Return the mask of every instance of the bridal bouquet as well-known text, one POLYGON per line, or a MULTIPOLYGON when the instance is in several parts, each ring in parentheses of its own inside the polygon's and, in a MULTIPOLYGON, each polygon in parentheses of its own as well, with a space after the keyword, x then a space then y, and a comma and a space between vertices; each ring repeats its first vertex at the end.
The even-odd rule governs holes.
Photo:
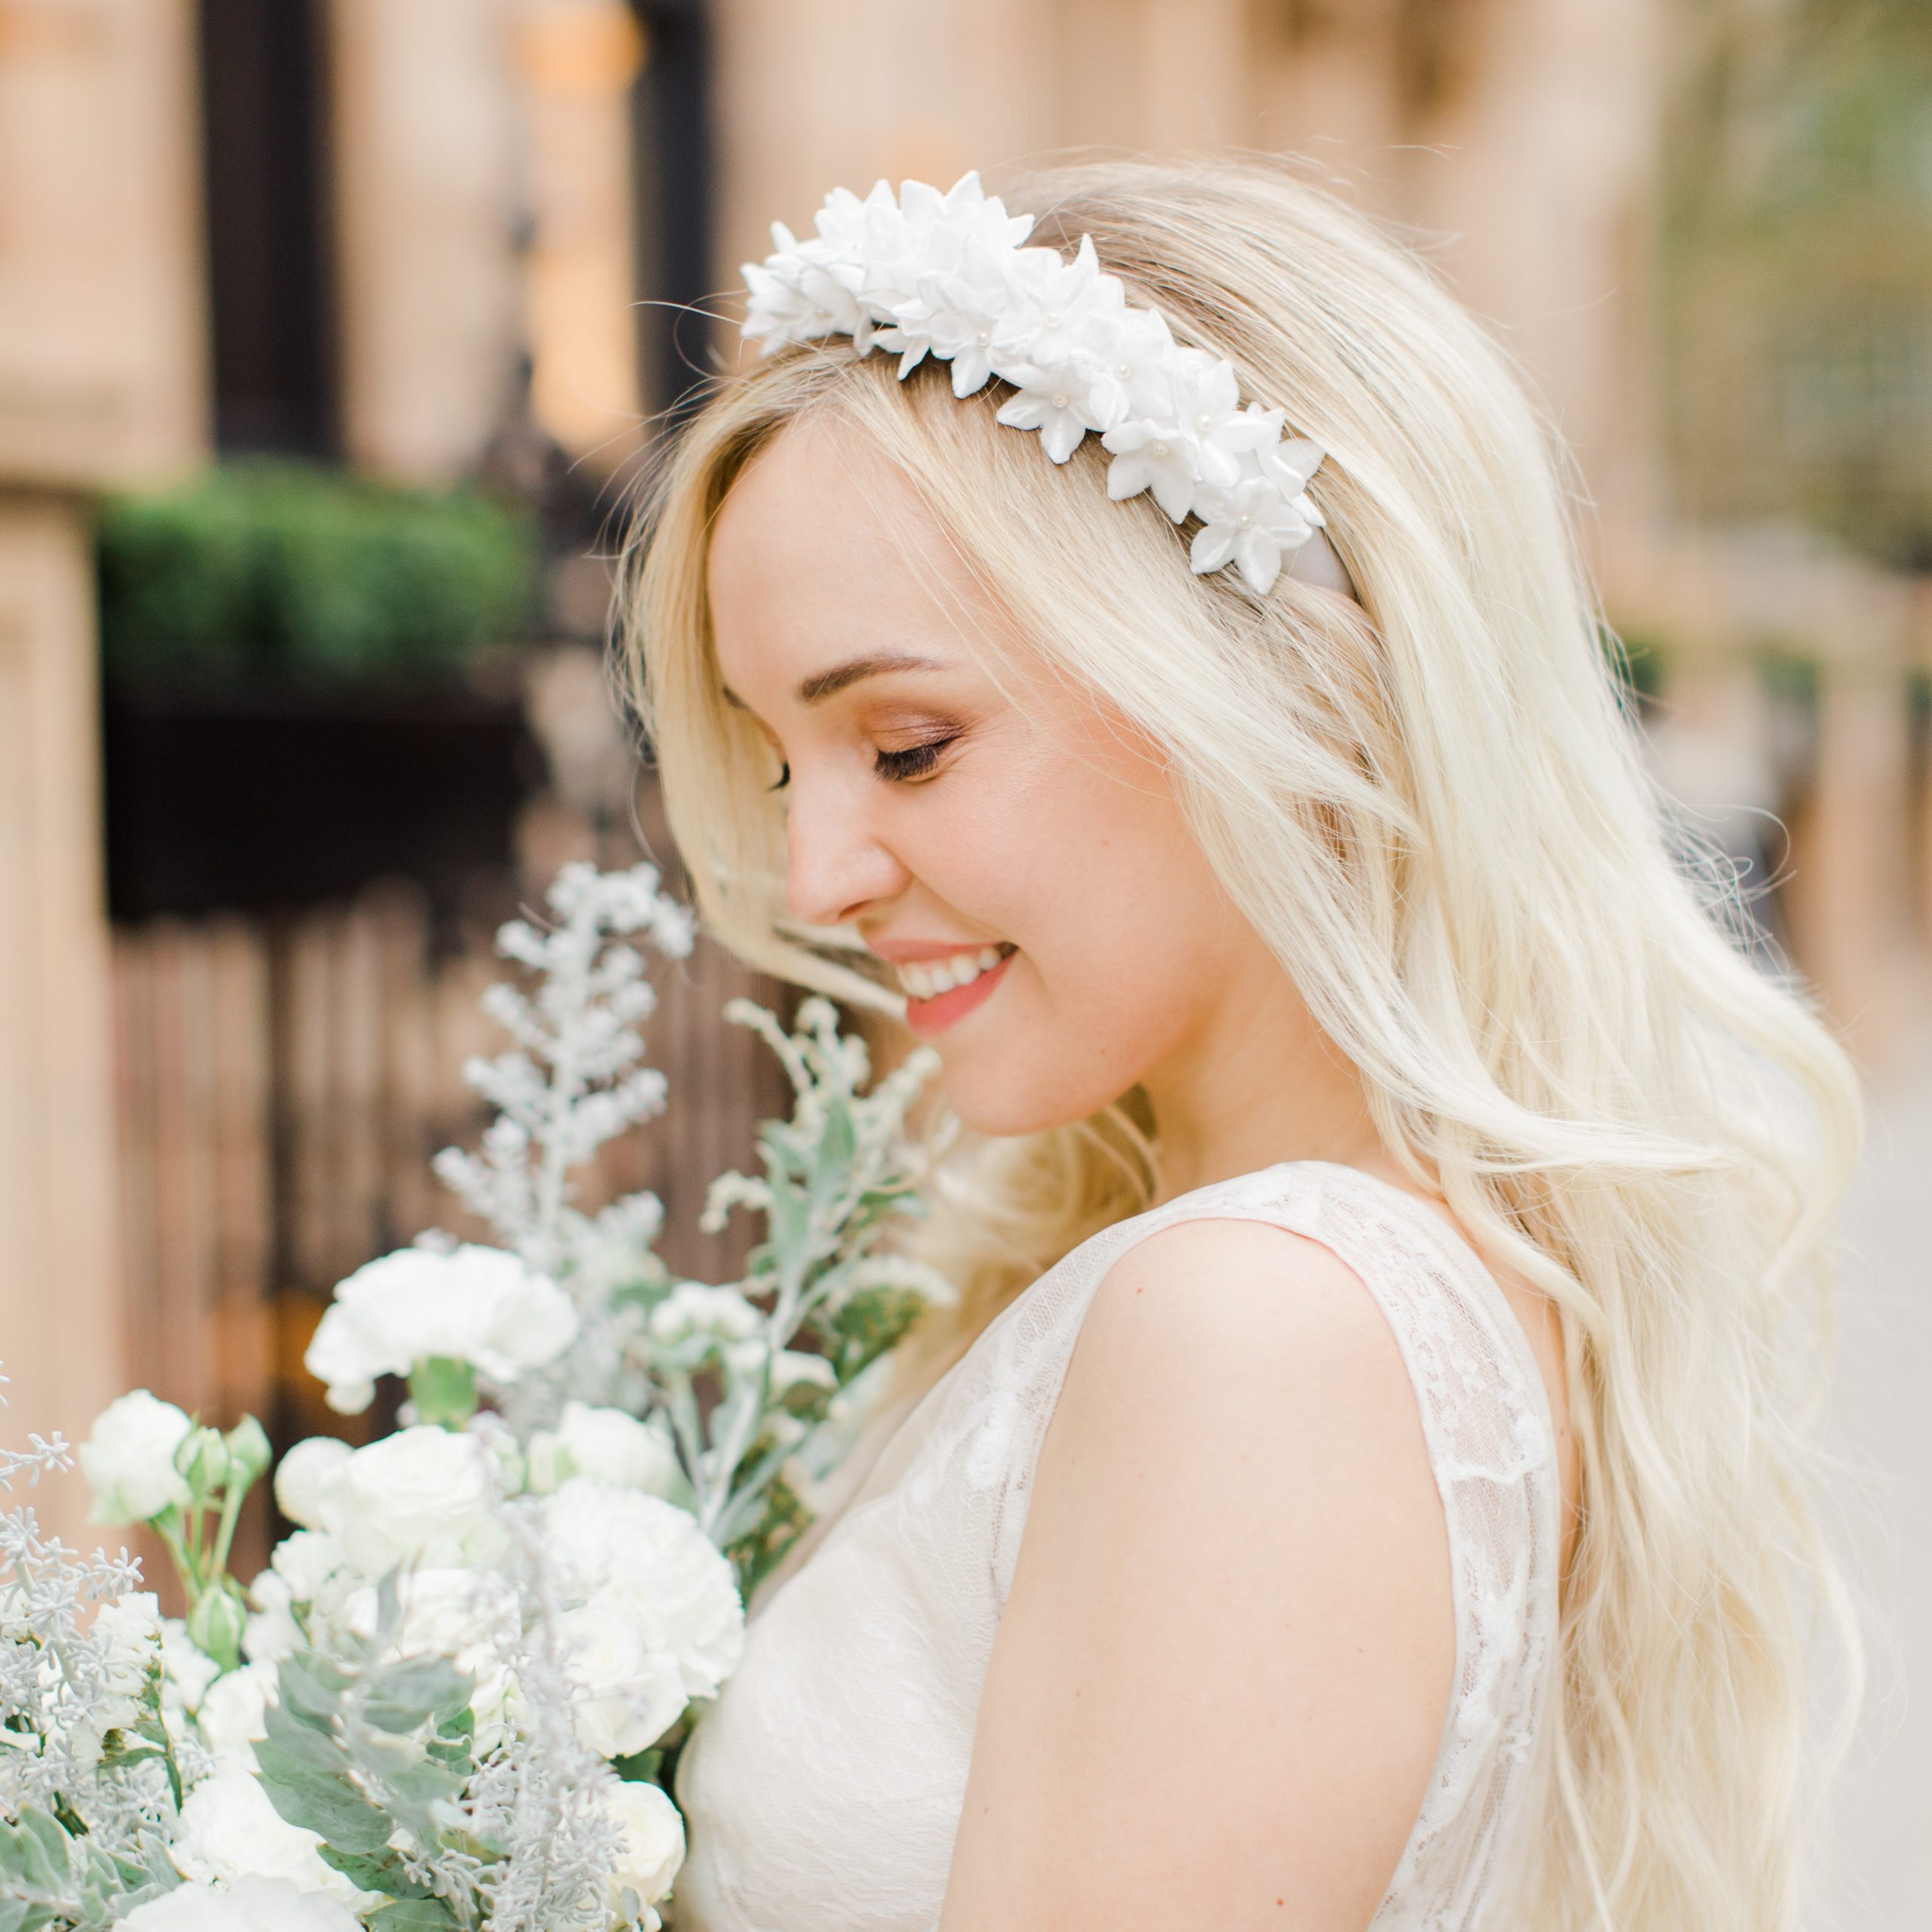
MULTIPOLYGON (((777 1053, 795 1091, 792 1115, 759 1131, 760 1173, 713 1183, 703 1224, 748 1210, 764 1223, 744 1279, 725 1285, 673 1280, 655 1254, 660 1204, 639 1193, 589 1214, 577 1207, 573 1174, 603 1143, 664 1110, 665 1082, 645 1065, 640 1027, 654 1004, 637 940, 674 959, 689 952, 693 928, 648 866, 614 875, 571 866, 551 890, 548 926, 514 921, 498 937, 531 984, 493 987, 485 1004, 512 1044, 466 1074, 497 1112, 477 1152, 445 1151, 437 1171, 494 1235, 488 1246, 431 1233, 339 1284, 306 1356, 339 1412, 366 1410, 384 1375, 407 1382, 399 1429, 361 1447, 320 1437, 291 1448, 272 1478, 279 1507, 297 1527, 245 1589, 228 1570, 237 1512, 271 1454, 252 1418, 223 1432, 140 1390, 112 1404, 78 1453, 101 1521, 150 1524, 180 1574, 188 1614, 165 1620, 127 1557, 85 1558, 41 1537, 30 1509, 0 1516, 0 1932, 450 1932, 655 1927, 684 1853, 683 1824, 664 1787, 678 1746, 740 1659, 745 1598, 810 1520, 817 1487, 849 1447, 897 1342, 945 1284, 884 1244, 920 1174, 903 1117, 931 1063, 923 1054, 871 1088, 863 1043, 841 1034, 829 1004, 808 999, 792 1032, 746 1001, 727 1008, 777 1053)), ((0 1487, 12 1490, 68 1466, 66 1444, 37 1439, 0 1459, 0 1487)))

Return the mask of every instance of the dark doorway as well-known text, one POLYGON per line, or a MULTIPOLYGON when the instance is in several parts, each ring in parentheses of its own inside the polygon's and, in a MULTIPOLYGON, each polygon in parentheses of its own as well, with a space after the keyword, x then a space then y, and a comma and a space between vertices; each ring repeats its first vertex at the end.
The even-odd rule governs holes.
POLYGON ((677 417, 710 371, 709 310, 715 293, 711 255, 713 177, 710 28, 707 0, 632 0, 646 35, 647 53, 632 96, 641 383, 648 410, 677 417))
POLYGON ((317 0, 200 0, 199 22, 205 183, 212 329, 212 378, 216 443, 223 453, 263 453, 326 459, 337 454, 337 398, 331 264, 325 11, 317 0))

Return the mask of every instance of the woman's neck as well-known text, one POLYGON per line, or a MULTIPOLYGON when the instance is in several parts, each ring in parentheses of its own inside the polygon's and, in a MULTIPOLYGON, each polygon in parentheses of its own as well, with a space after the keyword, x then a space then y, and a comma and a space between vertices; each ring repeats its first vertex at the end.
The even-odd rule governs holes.
POLYGON ((1158 1204, 1200 1187, 1286 1161, 1314 1159, 1358 1166, 1392 1179, 1398 1171, 1381 1144, 1356 1070, 1321 1029, 1272 956, 1211 1010, 1205 1026, 1142 1081, 1152 1106, 1161 1167, 1158 1204))

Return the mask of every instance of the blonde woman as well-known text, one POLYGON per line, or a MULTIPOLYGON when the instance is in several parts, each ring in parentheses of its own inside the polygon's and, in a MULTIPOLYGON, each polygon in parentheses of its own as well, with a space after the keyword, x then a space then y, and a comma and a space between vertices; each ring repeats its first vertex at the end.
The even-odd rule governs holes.
POLYGON ((814 1552, 758 1607, 744 1666, 700 1726, 678 1776, 693 1836, 678 1932, 1098 1932, 1130 1924, 1335 1932, 1402 1927, 1774 1932, 1800 1913, 1801 1720, 1810 1608, 1837 1601, 1811 1516, 1802 1325, 1826 1291, 1823 1227, 1853 1154, 1857 1097, 1844 1060, 1798 998, 1748 964, 1673 844, 1635 756, 1543 433, 1502 357, 1416 261, 1273 164, 1217 161, 1062 171, 988 202, 977 186, 842 198, 751 277, 765 358, 720 386, 660 485, 632 598, 638 681, 673 826, 712 931, 761 968, 897 1012, 937 1048, 961 1137, 936 1180, 929 1251, 961 1290, 940 1367, 814 1552))

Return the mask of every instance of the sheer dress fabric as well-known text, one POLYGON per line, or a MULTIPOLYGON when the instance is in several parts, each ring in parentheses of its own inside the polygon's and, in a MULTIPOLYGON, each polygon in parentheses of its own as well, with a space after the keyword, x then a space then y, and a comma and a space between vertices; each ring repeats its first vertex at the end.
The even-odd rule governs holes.
POLYGON ((857 1494, 808 1559, 753 1616, 743 1664, 697 1726, 677 1780, 691 1848, 674 1891, 673 1932, 931 1932, 938 1924, 969 1767, 977 1708, 1019 1549, 1039 1451, 1088 1306, 1106 1272, 1140 1240, 1189 1219, 1240 1219, 1272 1224, 1325 1245, 1363 1280, 1392 1327, 1411 1377, 1449 1536, 1457 1664, 1433 1774, 1373 1932, 1474 1932, 1500 1925, 1515 1880, 1518 1841, 1544 1767, 1544 1716, 1556 1629, 1559 1485, 1550 1410, 1534 1356, 1500 1287, 1469 1247, 1412 1196, 1351 1168, 1298 1161, 1205 1188, 1102 1232, 1051 1269, 1001 1313, 894 1432, 857 1494))

